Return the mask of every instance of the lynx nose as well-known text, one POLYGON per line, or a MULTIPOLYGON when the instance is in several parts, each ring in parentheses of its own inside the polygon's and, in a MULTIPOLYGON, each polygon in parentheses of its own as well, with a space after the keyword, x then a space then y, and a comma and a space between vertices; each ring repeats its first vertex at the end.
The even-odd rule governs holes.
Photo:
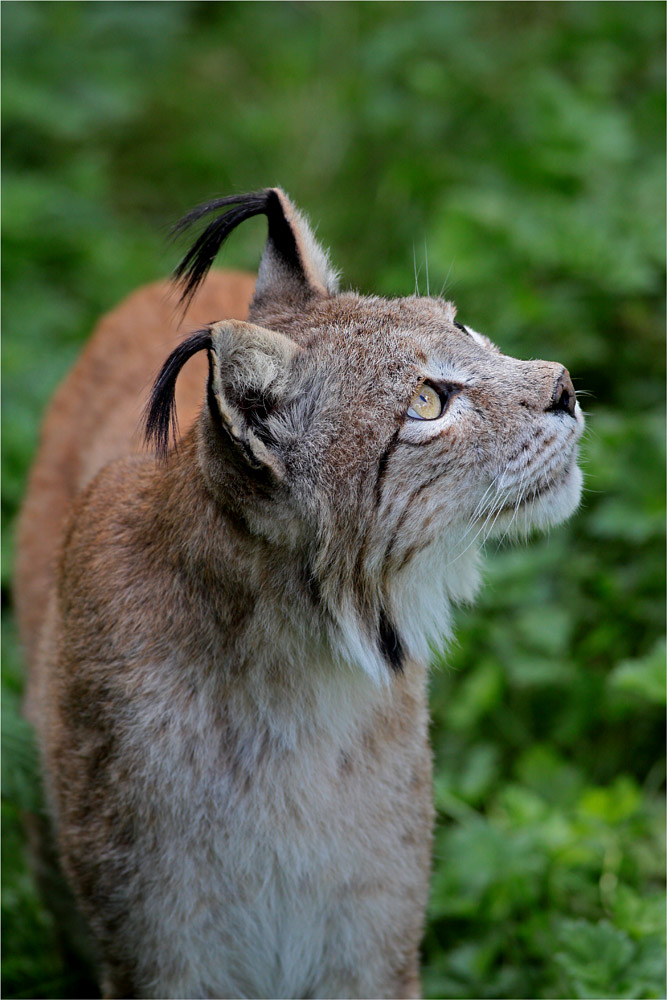
POLYGON ((567 369, 564 368, 556 383, 551 403, 547 409, 549 411, 565 411, 574 416, 576 401, 576 395, 570 375, 567 369))

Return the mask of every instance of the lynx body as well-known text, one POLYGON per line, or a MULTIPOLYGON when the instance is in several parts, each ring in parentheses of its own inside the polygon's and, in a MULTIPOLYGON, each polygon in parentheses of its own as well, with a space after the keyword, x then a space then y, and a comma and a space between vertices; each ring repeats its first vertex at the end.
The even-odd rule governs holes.
POLYGON ((581 486, 575 448, 584 424, 568 374, 560 364, 512 359, 456 319, 453 305, 431 298, 382 299, 338 292, 335 275, 302 218, 278 189, 209 204, 185 221, 225 208, 201 235, 179 269, 190 301, 184 329, 199 329, 178 347, 177 317, 162 285, 140 291, 104 320, 51 406, 20 524, 17 605, 30 667, 27 710, 39 733, 47 793, 61 860, 98 949, 106 997, 418 997, 418 951, 427 899, 432 819, 426 692, 429 644, 449 636, 452 604, 473 598, 478 582, 478 548, 488 531, 524 533, 559 521, 576 509, 581 486), (257 279, 207 271, 222 240, 244 217, 266 213, 270 232, 257 279), (152 389, 145 426, 158 458, 147 453, 135 432, 149 381, 174 346, 152 389), (185 433, 170 449, 175 404, 185 433))

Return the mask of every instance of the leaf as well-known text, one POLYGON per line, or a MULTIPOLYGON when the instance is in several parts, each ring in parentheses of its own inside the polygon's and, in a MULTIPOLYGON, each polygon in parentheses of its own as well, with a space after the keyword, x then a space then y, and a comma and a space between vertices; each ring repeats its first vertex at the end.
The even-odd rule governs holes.
POLYGON ((641 806, 642 799, 641 792, 635 781, 626 776, 620 776, 613 784, 608 787, 589 788, 584 791, 581 797, 579 809, 584 816, 596 819, 611 826, 615 826, 635 815, 641 806))
POLYGON ((565 919, 559 922, 557 929, 558 950, 554 958, 565 972, 572 991, 571 995, 576 998, 615 997, 631 997, 633 991, 628 980, 636 950, 628 935, 605 921, 594 924, 584 920, 571 920, 565 919))
POLYGON ((649 653, 643 657, 623 661, 614 668, 608 680, 611 687, 620 691, 631 692, 650 702, 662 705, 667 704, 667 686, 666 663, 667 641, 663 638, 658 640, 649 653))

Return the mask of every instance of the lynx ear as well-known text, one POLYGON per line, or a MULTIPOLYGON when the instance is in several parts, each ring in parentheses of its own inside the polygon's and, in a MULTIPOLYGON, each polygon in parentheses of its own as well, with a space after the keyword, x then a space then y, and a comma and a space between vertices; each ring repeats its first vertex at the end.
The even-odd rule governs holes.
POLYGON ((285 193, 280 188, 270 188, 248 194, 228 197, 209 202, 195 208, 176 224, 173 231, 175 236, 186 231, 205 216, 224 208, 205 228, 175 270, 174 277, 182 286, 182 302, 188 303, 206 276, 219 250, 229 234, 244 220, 263 213, 268 218, 268 236, 259 271, 255 294, 255 301, 268 297, 327 295, 334 294, 337 289, 337 274, 330 266, 326 254, 317 243, 305 219, 294 207, 285 193))
POLYGON ((144 424, 146 442, 154 446, 158 458, 166 459, 171 439, 177 440, 178 430, 175 405, 175 388, 178 375, 189 358, 199 351, 208 350, 209 374, 207 393, 208 408, 215 425, 234 445, 251 468, 270 470, 277 478, 282 478, 283 470, 269 422, 272 411, 285 401, 289 393, 290 368, 293 357, 303 349, 283 335, 246 322, 231 320, 221 322, 191 335, 176 348, 167 359, 154 383, 145 413, 144 424))
POLYGON ((252 469, 268 469, 278 480, 284 476, 284 469, 278 454, 269 419, 273 411, 283 403, 289 395, 291 362, 302 349, 290 339, 280 334, 246 322, 230 320, 211 326, 210 372, 208 391, 208 402, 214 421, 235 446, 252 469))

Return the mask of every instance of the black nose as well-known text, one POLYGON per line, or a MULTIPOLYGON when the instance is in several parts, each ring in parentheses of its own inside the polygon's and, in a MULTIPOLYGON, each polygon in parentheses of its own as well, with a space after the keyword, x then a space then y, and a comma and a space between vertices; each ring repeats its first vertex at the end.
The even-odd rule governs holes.
POLYGON ((576 397, 571 378, 567 369, 564 368, 556 383, 550 406, 546 408, 549 411, 565 411, 574 416, 576 401, 576 397))

